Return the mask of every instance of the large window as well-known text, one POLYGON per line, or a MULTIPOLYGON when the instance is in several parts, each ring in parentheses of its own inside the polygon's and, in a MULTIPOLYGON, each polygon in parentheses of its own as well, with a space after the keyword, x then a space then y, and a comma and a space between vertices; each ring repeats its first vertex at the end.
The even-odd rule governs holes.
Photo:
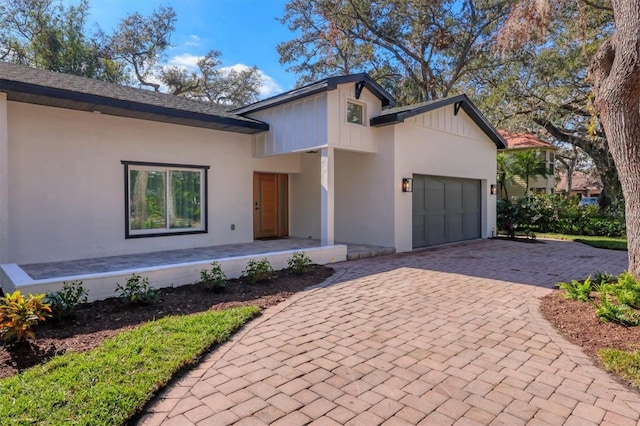
POLYGON ((125 232, 127 238, 207 232, 207 166, 201 166, 132 162, 123 161, 125 168, 125 187, 126 227, 125 232))

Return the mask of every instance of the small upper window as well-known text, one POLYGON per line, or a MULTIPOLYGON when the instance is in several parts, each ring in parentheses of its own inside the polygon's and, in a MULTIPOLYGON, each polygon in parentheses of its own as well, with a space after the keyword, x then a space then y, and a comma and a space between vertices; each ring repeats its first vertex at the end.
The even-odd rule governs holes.
POLYGON ((347 102, 347 122, 357 124, 364 125, 364 109, 363 105, 351 102, 347 102))

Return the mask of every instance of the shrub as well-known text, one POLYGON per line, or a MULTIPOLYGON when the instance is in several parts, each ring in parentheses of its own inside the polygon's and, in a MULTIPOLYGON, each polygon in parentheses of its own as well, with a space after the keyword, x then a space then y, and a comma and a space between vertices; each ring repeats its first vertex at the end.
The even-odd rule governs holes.
POLYGON ((518 231, 522 231, 527 234, 531 232, 559 233, 563 234, 614 237, 623 237, 626 233, 625 220, 620 207, 603 209, 595 206, 578 207, 578 198, 574 196, 568 197, 557 194, 533 194, 518 198, 514 197, 509 200, 499 200, 497 204, 497 220, 499 229, 506 229, 508 224, 516 224, 518 231))
POLYGON ((628 305, 635 308, 640 308, 640 285, 633 276, 628 272, 624 272, 618 276, 618 280, 609 286, 609 291, 616 299, 618 303, 628 305))
POLYGON ((298 275, 302 275, 309 271, 313 265, 312 260, 303 252, 294 252, 291 258, 287 259, 287 263, 288 267, 293 273, 298 275))
POLYGON ((149 285, 148 278, 136 274, 132 274, 132 276, 126 280, 126 284, 123 286, 116 282, 116 294, 127 302, 131 303, 148 304, 153 303, 158 299, 158 294, 156 289, 149 285))
POLYGON ((274 269, 266 258, 263 258, 259 260, 252 259, 248 261, 246 268, 242 271, 241 275, 241 279, 245 280, 251 284, 267 281, 274 277, 275 273, 274 269))
POLYGON ((605 322, 610 321, 618 323, 625 326, 635 326, 640 325, 640 315, 628 305, 619 303, 615 303, 611 300, 611 296, 607 293, 601 293, 600 302, 596 310, 596 314, 601 321, 605 322))
POLYGON ((48 304, 44 302, 45 294, 35 295, 30 294, 25 298, 17 289, 14 293, 5 295, 0 301, 0 337, 3 341, 11 343, 18 342, 26 338, 34 339, 35 335, 31 328, 40 321, 45 321, 47 317, 51 317, 51 309, 48 304))
POLYGON ((569 283, 560 283, 559 288, 565 291, 565 298, 569 299, 582 301, 585 302, 590 300, 591 287, 591 283, 590 276, 581 283, 580 281, 573 280, 569 283))
POLYGON ((72 317, 75 310, 78 306, 87 302, 88 291, 84 289, 82 281, 75 281, 73 282, 64 282, 62 290, 57 292, 49 293, 46 295, 45 300, 51 308, 52 312, 52 317, 59 320, 72 317))
POLYGON ((595 289, 594 287, 599 284, 604 283, 611 283, 615 280, 614 279, 613 275, 605 271, 596 271, 593 275, 594 278, 592 284, 592 288, 595 289))
POLYGON ((227 278, 221 267, 220 262, 212 262, 210 270, 202 269, 200 273, 201 277, 201 283, 207 288, 216 292, 221 292, 225 290, 226 286, 227 278))

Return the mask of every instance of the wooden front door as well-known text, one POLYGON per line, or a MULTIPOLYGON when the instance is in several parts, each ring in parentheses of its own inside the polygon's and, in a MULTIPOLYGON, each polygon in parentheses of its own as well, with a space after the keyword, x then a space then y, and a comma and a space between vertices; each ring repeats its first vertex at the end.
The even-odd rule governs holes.
POLYGON ((288 236, 288 175, 284 174, 262 173, 254 172, 254 238, 275 238, 288 236))

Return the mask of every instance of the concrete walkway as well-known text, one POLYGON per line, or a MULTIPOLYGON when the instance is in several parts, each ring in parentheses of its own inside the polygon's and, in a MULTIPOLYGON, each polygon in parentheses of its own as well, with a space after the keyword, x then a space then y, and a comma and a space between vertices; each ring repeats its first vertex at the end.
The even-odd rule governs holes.
POLYGON ((599 269, 618 274, 626 267, 626 253, 594 249, 577 243, 549 241, 541 245, 493 240, 479 241, 410 253, 348 262, 336 265, 336 274, 322 286, 303 292, 268 310, 159 395, 148 408, 138 424, 151 425, 305 425, 413 425, 545 424, 588 425, 595 424, 636 425, 640 418, 640 395, 622 386, 591 362, 578 347, 568 343, 538 313, 539 300, 557 281, 583 277, 599 269))

